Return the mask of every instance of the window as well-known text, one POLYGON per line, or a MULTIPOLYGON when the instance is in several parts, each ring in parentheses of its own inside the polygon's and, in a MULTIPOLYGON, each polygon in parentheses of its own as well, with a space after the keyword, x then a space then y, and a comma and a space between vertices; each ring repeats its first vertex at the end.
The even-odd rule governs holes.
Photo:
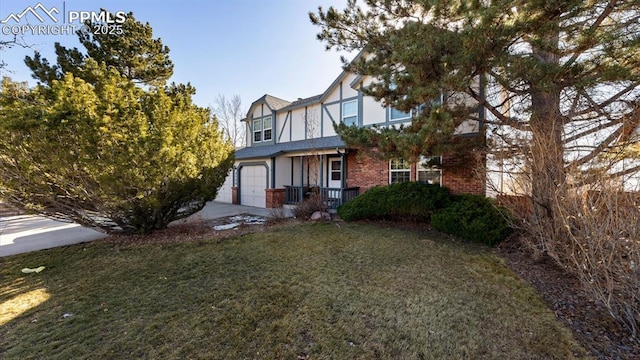
POLYGON ((411 118, 411 112, 403 112, 392 107, 390 107, 390 121, 395 121, 400 120, 407 119, 411 118))
POLYGON ((403 159, 394 159, 390 161, 390 183, 408 182, 411 178, 410 164, 403 159))
POLYGON ((350 100, 352 101, 342 102, 342 122, 346 125, 350 126, 353 125, 357 125, 358 121, 358 104, 357 100, 350 100))
POLYGON ((258 120, 253 120, 253 135, 254 133, 253 141, 256 142, 261 142, 262 140, 262 119, 256 119, 258 120))
POLYGON ((417 166, 417 181, 425 183, 441 185, 441 179, 442 171, 440 167, 441 161, 441 157, 437 156, 431 157, 426 157, 422 156, 417 166))
POLYGON ((428 110, 435 106, 439 106, 443 104, 444 104, 446 98, 444 93, 442 93, 436 98, 432 99, 427 103, 429 104, 421 104, 417 109, 417 113, 421 113, 426 109, 428 110))
POLYGON ((330 166, 330 179, 333 181, 340 181, 341 179, 341 161, 337 160, 333 161, 331 161, 330 166))
POLYGON ((272 119, 271 117, 267 117, 263 119, 263 141, 270 141, 272 138, 272 119))
POLYGON ((254 133, 253 141, 254 143, 264 141, 272 141, 272 116, 267 117, 253 120, 253 135, 254 133))
MULTIPOLYGON (((411 112, 404 112, 396 109, 390 106, 390 121, 395 121, 412 118, 411 117, 411 112)), ((389 84, 389 89, 393 91, 397 89, 397 84, 393 82, 389 84)), ((402 98, 406 99, 406 95, 402 98)))

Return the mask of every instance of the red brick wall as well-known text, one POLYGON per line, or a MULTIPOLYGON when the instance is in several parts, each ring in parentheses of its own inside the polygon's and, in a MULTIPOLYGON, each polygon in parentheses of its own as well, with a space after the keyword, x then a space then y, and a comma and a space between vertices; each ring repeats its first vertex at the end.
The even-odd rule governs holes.
POLYGON ((265 189, 266 201, 266 208, 279 208, 283 206, 285 198, 285 188, 277 188, 273 189, 269 188, 265 189))
MULTIPOLYGON (((442 185, 449 188, 454 194, 468 194, 485 195, 485 172, 486 162, 484 161, 477 161, 476 165, 453 167, 455 168, 445 167, 442 172, 442 185)), ((451 163, 455 160, 444 155, 442 160, 443 164, 456 165, 451 163)))
POLYGON ((232 204, 240 204, 238 196, 238 187, 234 187, 236 186, 232 187, 232 204))
MULTIPOLYGON (((389 162, 376 159, 364 154, 358 155, 353 149, 347 155, 347 168, 346 187, 360 187, 360 194, 372 187, 378 185, 389 185, 389 162)), ((464 193, 485 195, 485 184, 482 175, 478 176, 476 169, 459 167, 454 169, 443 169, 442 176, 442 185, 448 187, 455 194, 464 193)), ((416 180, 416 164, 411 164, 411 179, 416 180)), ((444 156, 442 162, 453 161, 453 159, 444 156)), ((480 174, 483 174, 484 164, 480 164, 480 174)))
POLYGON ((347 187, 360 187, 360 194, 372 187, 378 185, 389 185, 389 165, 388 161, 381 161, 365 155, 359 155, 354 151, 350 151, 346 157, 346 171, 347 169, 346 184, 347 187))

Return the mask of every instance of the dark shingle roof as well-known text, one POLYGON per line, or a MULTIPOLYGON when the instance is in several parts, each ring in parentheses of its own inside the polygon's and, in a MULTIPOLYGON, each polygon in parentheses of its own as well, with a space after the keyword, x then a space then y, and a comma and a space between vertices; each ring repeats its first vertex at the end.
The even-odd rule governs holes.
POLYGON ((311 97, 305 98, 301 98, 291 103, 287 106, 286 107, 281 109, 282 110, 287 110, 295 108, 306 105, 315 103, 319 101, 322 98, 323 94, 319 94, 311 97))
POLYGON ((260 99, 263 99, 272 110, 279 110, 289 105, 292 102, 266 94, 260 99))
POLYGON ((346 146, 339 136, 328 137, 311 139, 289 142, 279 143, 272 145, 246 147, 235 152, 235 157, 237 160, 263 158, 273 157, 277 155, 292 152, 311 150, 316 150, 340 148, 344 148, 346 146))

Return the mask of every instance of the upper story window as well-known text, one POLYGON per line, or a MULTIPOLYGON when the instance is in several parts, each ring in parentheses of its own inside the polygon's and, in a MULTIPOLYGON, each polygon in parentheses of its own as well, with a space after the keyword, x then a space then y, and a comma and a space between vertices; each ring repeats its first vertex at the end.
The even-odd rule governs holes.
POLYGON ((345 125, 349 126, 353 125, 357 125, 358 121, 358 104, 357 100, 347 101, 342 103, 342 121, 345 125))
POLYGON ((262 119, 256 119, 258 120, 253 120, 253 142, 261 142, 262 140, 262 119))
POLYGON ((392 107, 390 107, 390 121, 395 121, 407 119, 411 118, 412 115, 411 112, 403 112, 392 107))
POLYGON ((424 103, 418 106, 417 111, 417 113, 422 113, 425 109, 429 109, 435 106, 439 106, 444 104, 446 99, 446 97, 444 93, 440 93, 440 95, 436 98, 430 99, 428 103, 424 103))
POLYGON ((270 141, 272 138, 272 119, 271 117, 267 117, 263 119, 263 141, 270 141))
POLYGON ((260 119, 253 120, 253 142, 255 143, 265 141, 272 141, 272 117, 268 116, 260 119))
MULTIPOLYGON (((394 108, 391 106, 389 106, 390 111, 389 113, 390 121, 395 121, 409 119, 411 118, 412 114, 411 112, 404 112, 394 108)), ((395 82, 393 82, 389 84, 389 89, 392 90, 396 90, 397 86, 395 82)), ((406 99, 406 95, 402 97, 406 99)))
POLYGON ((390 162, 390 184, 402 182, 407 182, 411 180, 411 170, 409 162, 408 162, 403 159, 391 159, 390 162))
POLYGON ((428 157, 421 156, 420 160, 417 165, 417 181, 430 184, 436 184, 441 185, 442 171, 440 167, 441 161, 441 157, 438 156, 428 157))

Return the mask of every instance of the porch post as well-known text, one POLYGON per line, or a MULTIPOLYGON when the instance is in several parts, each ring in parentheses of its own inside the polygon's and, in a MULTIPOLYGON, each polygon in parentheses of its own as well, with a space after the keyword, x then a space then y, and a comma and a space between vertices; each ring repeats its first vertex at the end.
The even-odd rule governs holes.
POLYGON ((341 170, 341 188, 344 189, 346 184, 346 170, 345 172, 346 166, 346 158, 345 153, 340 153, 341 161, 340 163, 341 167, 340 172, 341 170))
POLYGON ((319 155, 320 160, 319 163, 319 182, 320 182, 319 186, 322 187, 324 186, 323 183, 324 174, 323 169, 323 165, 324 157, 321 153, 321 155, 319 155))
POLYGON ((304 157, 302 156, 300 156, 300 168, 301 172, 300 176, 301 182, 300 186, 303 187, 304 187, 304 157))
POLYGON ((294 184, 294 158, 292 157, 290 157, 290 164, 291 172, 290 181, 290 185, 293 186, 294 184))

